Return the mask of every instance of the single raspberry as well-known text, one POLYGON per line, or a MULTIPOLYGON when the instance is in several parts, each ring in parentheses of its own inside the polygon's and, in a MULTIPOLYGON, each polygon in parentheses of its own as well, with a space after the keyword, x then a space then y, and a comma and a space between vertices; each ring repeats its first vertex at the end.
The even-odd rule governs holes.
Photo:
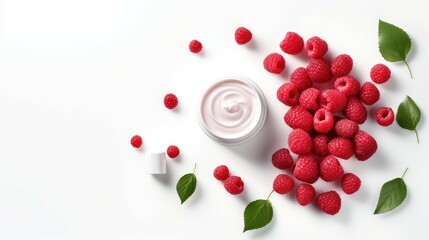
POLYGON ((359 130, 357 134, 355 136, 353 140, 354 143, 355 153, 356 158, 361 161, 364 161, 370 158, 376 151, 378 146, 376 140, 369 134, 362 130, 359 130))
POLYGON ((320 176, 323 180, 327 182, 331 182, 336 180, 340 178, 344 173, 344 172, 343 168, 338 160, 332 155, 328 155, 320 162, 319 167, 319 172, 320 176))
POLYGON ((289 176, 285 174, 279 174, 275 179, 273 182, 273 190, 279 194, 285 194, 291 191, 293 188, 295 184, 294 180, 289 176))
POLYGON ((189 50, 193 53, 199 53, 202 49, 203 46, 202 45, 200 41, 196 40, 192 40, 189 44, 189 50))
POLYGON ((282 148, 278 150, 272 155, 272 162, 273 166, 279 169, 285 169, 290 168, 293 164, 293 159, 290 154, 289 150, 285 148, 282 148))
POLYGON ((228 167, 224 165, 220 165, 214 169, 213 176, 218 180, 226 180, 229 176, 229 171, 228 167))
POLYGON ((320 134, 313 137, 313 153, 317 155, 317 156, 324 157, 328 155, 329 155, 329 151, 328 146, 329 139, 326 135, 320 134))
POLYGON ((333 114, 329 111, 323 108, 317 110, 314 115, 313 126, 316 131, 320 133, 325 133, 329 132, 332 128, 334 123, 334 118, 333 114))
POLYGON ((251 31, 244 27, 240 27, 236 29, 235 34, 235 40, 237 44, 242 45, 247 43, 252 39, 252 35, 251 31))
POLYGON ((294 83, 288 82, 280 86, 278 90, 277 91, 277 99, 284 104, 290 106, 294 106, 299 104, 299 98, 300 94, 299 94, 297 86, 294 83))
POLYGON ((327 191, 329 192, 322 193, 318 195, 316 199, 316 203, 319 209, 320 209, 327 214, 331 215, 335 215, 336 214, 340 211, 341 205, 341 199, 339 195, 336 191, 327 191))
POLYGON ((294 153, 299 155, 306 154, 310 153, 312 151, 313 143, 311 138, 309 134, 303 130, 298 128, 296 129, 295 129, 290 133, 288 137, 288 141, 289 149, 294 153))
POLYGON ((301 155, 297 158, 294 170, 293 169, 293 174, 298 180, 309 183, 313 183, 316 182, 319 176, 318 164, 316 159, 314 155, 310 154, 306 155, 301 155))
POLYGON ((311 58, 320 58, 324 56, 327 53, 328 49, 328 44, 322 39, 316 36, 307 40, 306 45, 307 55, 311 58))
POLYGON ((360 90, 360 85, 359 81, 352 77, 348 75, 346 76, 340 77, 335 80, 334 84, 334 88, 338 90, 343 93, 346 97, 353 96, 358 94, 360 90))
POLYGON ((138 135, 134 135, 131 139, 130 141, 131 145, 135 148, 140 148, 142 146, 143 142, 142 138, 140 138, 142 137, 138 135))
POLYGON ((264 67, 268 72, 276 74, 280 74, 284 69, 286 65, 286 62, 283 56, 277 53, 272 53, 268 55, 267 55, 264 60, 263 63, 264 67))
POLYGON ((319 104, 320 90, 312 87, 311 88, 305 89, 305 90, 301 92, 299 99, 299 104, 309 110, 317 111, 315 110, 319 109, 319 104))
POLYGON ((168 94, 166 94, 164 98, 164 104, 166 108, 170 109, 174 109, 178 104, 178 99, 175 94, 170 93, 168 94))
POLYGON ((311 80, 315 82, 320 83, 328 82, 331 78, 332 76, 330 71, 330 67, 326 60, 319 58, 321 59, 314 59, 310 60, 310 61, 306 68, 308 73, 311 80))
POLYGON ((313 83, 305 67, 299 67, 292 72, 290 78, 290 82, 291 82, 297 85, 298 91, 302 92, 302 91, 311 87, 313 83))
POLYGON ((345 54, 342 54, 333 59, 333 60, 331 64, 331 70, 332 74, 338 77, 345 76, 351 72, 353 65, 353 60, 349 55, 345 54))
POLYGON ((288 54, 294 55, 298 54, 303 50, 304 46, 304 41, 302 37, 296 33, 294 32, 287 32, 285 37, 280 43, 280 47, 282 51, 288 54))
POLYGON ((284 116, 284 120, 287 125, 293 129, 299 128, 307 132, 311 131, 313 127, 313 115, 306 110, 305 109, 305 108, 299 105, 297 106, 291 107, 286 113, 284 116))
POLYGON ((361 181, 359 177, 352 173, 348 173, 344 174, 341 180, 341 187, 346 194, 352 194, 356 192, 360 189, 361 183, 361 181))
POLYGON ((347 99, 345 95, 341 92, 337 90, 333 89, 327 89, 322 92, 320 96, 320 101, 319 103, 321 108, 324 108, 333 113, 341 111, 345 107, 347 103, 347 99))
POLYGON ((296 190, 296 199, 299 204, 303 206, 305 206, 309 204, 314 200, 316 193, 316 192, 315 188, 311 185, 306 183, 303 183, 299 185, 296 190))
POLYGON ((339 137, 335 137, 337 138, 333 138, 328 144, 328 147, 330 154, 343 159, 348 159, 352 157, 354 153, 354 147, 353 143, 350 139, 339 137))
POLYGON ((237 176, 229 176, 224 182, 224 187, 226 190, 228 192, 233 195, 236 195, 241 193, 244 189, 244 184, 241 178, 237 176))
POLYGON ((367 118, 367 110, 366 108, 358 98, 354 97, 350 97, 348 100, 347 104, 344 109, 343 112, 346 118, 355 122, 359 124, 361 124, 365 122, 367 118))
POLYGON ((373 66, 370 72, 370 76, 373 82, 380 84, 384 83, 390 79, 391 73, 390 69, 386 66, 383 64, 377 64, 373 66))
POLYGON ((394 120, 394 113, 392 109, 388 107, 380 107, 376 112, 376 120, 379 125, 384 126, 388 126, 392 124, 394 120))
POLYGON ((171 158, 176 158, 180 153, 180 151, 178 147, 174 145, 170 145, 167 149, 167 151, 166 151, 168 156, 171 158))
POLYGON ((373 83, 369 82, 365 82, 362 86, 359 93, 359 97, 362 102, 367 105, 372 105, 378 101, 380 97, 380 93, 378 89, 373 83))
POLYGON ((338 136, 345 138, 351 138, 355 136, 359 129, 359 125, 355 122, 351 120, 347 119, 341 119, 335 123, 334 129, 338 136))

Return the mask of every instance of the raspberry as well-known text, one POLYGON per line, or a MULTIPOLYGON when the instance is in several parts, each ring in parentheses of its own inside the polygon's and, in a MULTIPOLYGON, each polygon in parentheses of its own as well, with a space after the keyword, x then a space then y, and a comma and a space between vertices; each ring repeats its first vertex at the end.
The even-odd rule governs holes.
POLYGON ((333 138, 328 144, 328 147, 330 154, 343 159, 348 159, 352 157, 354 153, 354 147, 353 143, 350 139, 339 137, 335 137, 337 138, 333 138))
POLYGON ((284 69, 286 65, 286 62, 283 56, 277 53, 272 53, 268 55, 267 55, 264 60, 263 63, 264 67, 268 72, 276 74, 280 74, 284 69))
POLYGON ((380 93, 378 89, 373 83, 369 82, 365 82, 362 86, 359 95, 359 97, 362 102, 367 105, 372 105, 378 101, 380 97, 380 93))
POLYGON ((327 52, 328 50, 328 46, 326 42, 322 39, 316 36, 307 40, 306 44, 307 54, 310 58, 320 58, 324 56, 327 52))
POLYGON ((329 155, 328 142, 329 140, 327 136, 322 134, 320 134, 313 137, 313 153, 321 157, 325 157, 325 156, 329 155))
POLYGON ((298 105, 299 101, 299 97, 300 95, 297 87, 294 83, 288 82, 280 86, 278 90, 277 91, 277 99, 284 104, 289 106, 293 106, 298 105))
POLYGON ((346 105, 347 103, 347 99, 345 95, 341 92, 337 90, 333 89, 327 89, 322 92, 320 96, 320 101, 319 103, 321 108, 324 108, 333 113, 341 111, 346 105))
POLYGON ((320 92, 318 89, 314 88, 310 87, 312 88, 305 89, 305 90, 301 92, 299 99, 299 104, 309 110, 317 111, 315 110, 319 109, 319 100, 320 92))
POLYGON ((166 108, 170 109, 174 109, 178 104, 178 100, 176 96, 177 95, 175 95, 171 93, 167 94, 166 94, 164 98, 164 104, 166 108))
POLYGON ((350 76, 344 76, 336 79, 334 83, 334 88, 338 90, 343 93, 346 97, 353 96, 358 94, 360 90, 360 85, 359 81, 354 78, 350 76))
POLYGON ((295 184, 294 180, 289 176, 285 174, 279 174, 275 179, 273 182, 273 190, 279 194, 285 194, 291 191, 293 188, 295 184))
POLYGON ((310 153, 312 151, 312 147, 313 143, 311 138, 309 134, 303 130, 298 128, 299 129, 295 129, 289 134, 288 138, 288 141, 289 149, 294 153, 299 155, 306 154, 310 153))
POLYGON ((394 120, 394 113, 392 109, 387 107, 380 107, 376 112, 376 120, 379 125, 384 126, 388 126, 392 124, 394 120))
POLYGON ((252 35, 251 31, 244 27, 240 27, 236 29, 235 34, 235 40, 237 44, 242 45, 247 43, 252 39, 252 35))
POLYGON ((370 72, 370 76, 373 82, 380 84, 384 83, 390 79, 391 72, 389 68, 383 64, 377 64, 373 66, 370 72))
POLYGON ((131 139, 130 141, 131 145, 135 148, 140 148, 142 146, 143 142, 142 138, 140 138, 142 137, 138 135, 134 135, 131 139))
POLYGON ((218 180, 226 180, 229 176, 229 171, 228 167, 224 165, 220 165, 214 169, 213 176, 218 180))
POLYGON ((316 203, 319 209, 320 209, 327 214, 331 215, 335 215, 336 214, 340 211, 341 205, 341 199, 339 195, 336 191, 327 191, 329 192, 322 193, 318 195, 316 199, 316 203))
POLYGON ((279 169, 285 169, 290 168, 293 164, 293 159, 290 154, 289 150, 285 148, 282 148, 278 150, 272 155, 272 162, 273 166, 279 169))
POLYGON ((170 145, 167 149, 167 155, 171 158, 176 158, 180 153, 180 151, 178 147, 174 145, 170 145))
POLYGON ((200 41, 196 40, 192 40, 189 44, 189 50, 193 53, 199 53, 202 49, 203 46, 202 45, 200 41))
POLYGON ((296 84, 298 91, 302 92, 302 91, 311 87, 313 83, 308 74, 307 70, 304 67, 300 67, 296 69, 291 73, 290 80, 291 82, 296 84))
POLYGON ((351 120, 347 119, 342 119, 335 123, 334 129, 338 136, 345 138, 351 138, 355 136, 359 129, 359 125, 355 122, 351 120))
POLYGON ((300 205, 305 206, 309 204, 314 200, 316 193, 316 192, 315 188, 311 185, 306 183, 303 183, 299 185, 296 190, 296 197, 297 201, 300 205))
POLYGON ((350 97, 348 100, 347 104, 344 109, 343 112, 346 118, 355 122, 359 124, 361 124, 365 122, 367 118, 367 110, 366 108, 358 98, 354 97, 350 97))
POLYGON ((330 71, 330 67, 328 63, 323 59, 312 59, 307 66, 307 71, 311 80, 315 82, 320 83, 328 82, 332 76, 330 71))
POLYGON ((305 108, 299 105, 297 106, 291 107, 286 113, 284 116, 284 120, 287 125, 293 129, 299 128, 307 132, 311 131, 313 127, 313 115, 306 110, 305 109, 305 108))
POLYGON ((303 50, 304 46, 304 41, 302 37, 296 33, 294 32, 287 32, 285 37, 280 43, 280 47, 282 51, 288 54, 294 55, 298 54, 303 50))
POLYGON ((344 174, 341 180, 341 187, 346 194, 352 194, 356 192, 360 189, 361 183, 361 181, 359 177, 352 173, 348 173, 344 174))
POLYGON ((334 119, 333 114, 329 111, 323 108, 317 110, 314 115, 313 125, 315 130, 320 133, 325 133, 329 132, 332 128, 334 123, 334 119))
POLYGON ((241 178, 237 176, 229 176, 224 182, 224 187, 226 190, 228 192, 233 195, 236 195, 241 193, 244 189, 244 184, 241 178))
POLYGON ((315 156, 311 154, 307 154, 309 155, 301 155, 297 158, 294 170, 293 169, 293 174, 298 180, 309 183, 313 183, 316 182, 319 176, 318 165, 315 156))
POLYGON ((331 70, 332 74, 338 77, 344 76, 350 73, 352 69, 353 65, 353 60, 349 55, 345 54, 342 54, 333 59, 333 60, 331 64, 331 70))
POLYGON ((320 177, 325 181, 327 182, 331 182, 336 180, 340 178, 344 173, 344 172, 343 168, 338 160, 332 155, 329 155, 323 159, 320 163, 319 168, 320 177))
POLYGON ((355 153, 356 158, 361 161, 364 161, 370 158, 376 151, 378 146, 376 140, 370 135, 364 131, 363 130, 359 130, 357 134, 355 136, 353 140, 354 143, 355 153))

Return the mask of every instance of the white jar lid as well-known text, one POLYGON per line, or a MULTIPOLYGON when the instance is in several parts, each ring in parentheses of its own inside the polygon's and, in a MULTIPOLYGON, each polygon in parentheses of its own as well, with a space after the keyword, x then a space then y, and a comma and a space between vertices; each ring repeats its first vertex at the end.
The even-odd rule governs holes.
POLYGON ((166 172, 166 161, 165 152, 152 152, 154 153, 149 153, 145 154, 143 161, 144 162, 143 167, 144 167, 144 171, 149 174, 165 174, 166 172))

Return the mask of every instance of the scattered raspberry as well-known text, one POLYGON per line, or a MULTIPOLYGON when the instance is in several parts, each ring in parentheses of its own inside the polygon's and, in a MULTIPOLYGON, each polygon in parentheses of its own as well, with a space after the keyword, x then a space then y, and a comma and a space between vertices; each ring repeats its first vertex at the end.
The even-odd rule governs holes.
POLYGON ((213 176, 218 180, 222 180, 220 181, 226 180, 229 176, 229 171, 228 167, 224 165, 220 165, 214 169, 213 176))
POLYGON ((299 128, 307 132, 311 131, 313 127, 313 115, 306 110, 305 109, 305 108, 299 105, 297 106, 291 107, 286 113, 284 116, 284 120, 287 125, 293 129, 299 128))
POLYGON ((314 200, 316 193, 316 192, 315 188, 311 185, 306 183, 302 183, 297 187, 296 194, 296 199, 299 204, 303 206, 305 206, 309 204, 314 200))
POLYGON ((293 159, 290 154, 289 150, 285 148, 282 148, 278 150, 272 155, 272 162, 273 166, 279 169, 285 169, 290 168, 293 164, 293 159))
POLYGON ((297 86, 294 83, 288 82, 280 86, 278 90, 277 91, 277 96, 278 100, 284 104, 289 106, 293 106, 298 105, 299 101, 300 94, 299 94, 297 86))
POLYGON ((175 95, 171 93, 167 94, 166 94, 164 98, 164 104, 166 108, 170 109, 174 109, 178 104, 178 100, 176 96, 177 95, 175 95))
POLYGON ((268 55, 267 55, 263 62, 264 67, 268 72, 276 74, 280 74, 284 69, 286 65, 286 62, 283 56, 277 53, 272 53, 268 55))
POLYGON ((345 107, 347 103, 347 99, 345 95, 341 92, 337 90, 333 89, 327 89, 322 92, 320 96, 320 101, 319 103, 321 108, 324 108, 333 113, 341 111, 345 107))
POLYGON ((380 107, 376 112, 376 120, 379 125, 384 126, 388 126, 392 124, 394 120, 394 113, 392 109, 387 107, 380 107))
POLYGON ((180 153, 180 151, 178 147, 174 145, 170 145, 167 149, 167 155, 171 158, 176 158, 180 153))
POLYGON ((324 212, 330 215, 334 215, 338 213, 340 211, 341 205, 341 199, 339 195, 336 191, 329 191, 318 195, 316 199, 316 203, 319 209, 320 209, 324 212))
POLYGON ((325 133, 329 132, 332 128, 334 123, 334 118, 333 114, 329 111, 323 108, 317 110, 314 115, 313 125, 315 130, 320 133, 325 133))
POLYGON ((369 82, 365 82, 362 86, 361 91, 360 89, 359 97, 362 102, 367 105, 372 105, 378 101, 380 97, 380 93, 378 89, 373 83, 369 82))
POLYGON ((289 149, 294 153, 299 155, 306 154, 310 153, 312 150, 313 141, 308 133, 301 129, 297 128, 298 129, 295 129, 290 133, 288 137, 288 141, 289 149))
POLYGON ((199 53, 202 49, 203 46, 202 45, 200 41, 196 40, 192 40, 189 44, 189 50, 193 53, 199 53))
POLYGON ((313 153, 317 155, 317 156, 324 157, 328 155, 329 155, 329 151, 328 146, 329 139, 326 135, 320 134, 313 137, 313 153))
POLYGON ((301 155, 297 158, 294 170, 293 169, 293 174, 298 180, 309 183, 313 183, 316 182, 319 176, 318 165, 317 161, 314 155, 310 154, 306 155, 301 155))
POLYGON ((341 119, 335 123, 334 129, 338 136, 345 138, 351 138, 355 136, 359 129, 359 125, 355 122, 351 120, 347 119, 341 119))
POLYGON ((290 82, 294 83, 297 87, 300 92, 311 87, 313 83, 305 67, 299 67, 292 72, 290 78, 290 82))
POLYGON ((294 180, 289 176, 285 174, 279 174, 275 179, 273 182, 273 190, 279 194, 285 194, 291 191, 293 188, 295 184, 294 180))
POLYGON ((340 178, 344 173, 344 172, 343 168, 338 160, 332 155, 329 155, 323 159, 320 163, 319 168, 320 177, 325 181, 330 182, 334 181, 340 178))
POLYGON ((365 122, 367 118, 367 110, 366 108, 358 98, 354 97, 350 97, 348 100, 347 104, 344 109, 343 112, 346 118, 355 122, 359 124, 361 124, 365 122))
POLYGON ((348 159, 352 157, 354 153, 354 147, 353 143, 350 139, 339 137, 335 137, 337 138, 333 138, 328 144, 328 147, 330 154, 343 159, 348 159))
POLYGON ((349 55, 345 54, 342 54, 333 59, 333 60, 331 64, 331 70, 332 74, 338 77, 345 76, 351 72, 353 65, 353 60, 349 55))
POLYGON ((285 37, 280 43, 280 47, 282 51, 288 54, 294 55, 298 54, 303 50, 304 46, 304 41, 302 37, 296 33, 294 32, 287 32, 285 37))
POLYGON ((142 138, 140 138, 142 137, 138 135, 134 135, 131 139, 130 141, 131 145, 135 148, 140 148, 142 146, 143 142, 142 138))
POLYGON ((306 69, 309 75, 310 79, 314 81, 314 82, 321 83, 328 82, 332 76, 331 73, 329 64, 323 59, 319 58, 321 59, 311 59, 306 69))
POLYGON ((378 146, 376 140, 370 135, 364 131, 363 130, 359 130, 353 140, 355 149, 355 155, 358 160, 363 161, 364 161, 370 158, 376 151, 378 146))
POLYGON ((236 29, 235 34, 235 40, 237 44, 242 45, 247 43, 252 39, 252 35, 251 31, 244 27, 240 27, 236 29))
POLYGON ((319 109, 319 100, 320 92, 318 89, 314 88, 310 87, 312 88, 305 89, 305 90, 301 92, 299 99, 299 104, 309 110, 317 111, 315 110, 319 109))
POLYGON ((326 42, 322 39, 316 36, 307 40, 306 44, 307 54, 310 58, 320 58, 324 56, 327 52, 328 50, 328 46, 326 42))
POLYGON ((335 80, 334 84, 334 88, 338 90, 343 93, 346 97, 353 96, 357 95, 359 93, 360 89, 360 85, 359 81, 352 77, 347 75, 347 76, 340 77, 335 80))
POLYGON ((244 184, 241 178, 237 176, 229 176, 224 182, 224 187, 226 190, 228 192, 233 195, 236 195, 241 193, 244 189, 244 184))
POLYGON ((343 190, 346 194, 352 194, 356 192, 360 189, 361 183, 361 181, 359 177, 352 173, 347 173, 345 174, 344 174, 341 180, 341 186, 343 190))
POLYGON ((390 79, 391 73, 390 69, 386 66, 383 64, 377 64, 373 66, 370 72, 370 76, 373 82, 380 84, 384 83, 390 79))

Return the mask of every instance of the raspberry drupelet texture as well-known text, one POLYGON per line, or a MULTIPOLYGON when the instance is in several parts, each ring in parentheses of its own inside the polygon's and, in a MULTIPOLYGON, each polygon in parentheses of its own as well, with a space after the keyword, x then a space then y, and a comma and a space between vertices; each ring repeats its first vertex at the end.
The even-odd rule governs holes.
POLYGON ((263 63, 265 69, 269 72, 275 74, 280 74, 284 69, 286 65, 286 62, 284 58, 281 54, 276 53, 272 53, 268 55, 267 55, 264 60, 263 63))
POLYGON ((373 66, 370 72, 370 76, 373 82, 378 83, 376 84, 381 84, 386 82, 390 79, 391 73, 390 69, 385 65, 383 64, 377 64, 373 66))
POLYGON ((347 119, 341 119, 335 123, 334 129, 338 136, 345 138, 353 138, 359 130, 359 125, 355 122, 351 120, 347 119))
POLYGON ((171 93, 169 93, 165 95, 164 100, 164 104, 166 108, 170 109, 174 109, 178 104, 178 98, 176 97, 177 96, 171 93))
POLYGON ((274 179, 273 184, 273 190, 279 194, 286 194, 290 192, 293 188, 295 185, 295 183, 293 179, 289 176, 285 174, 280 174, 274 179))
POLYGON ((355 154, 356 158, 360 161, 364 161, 370 158, 376 151, 378 146, 376 140, 369 134, 362 130, 359 130, 358 132, 353 139, 354 146, 355 150, 355 154))
POLYGON ((288 137, 288 141, 289 149, 294 153, 300 155, 311 153, 312 149, 313 142, 312 139, 308 133, 301 129, 297 128, 298 129, 295 129, 290 133, 288 137))
POLYGON ((307 54, 310 58, 320 58, 324 56, 327 53, 328 49, 328 44, 322 39, 316 36, 307 40, 306 44, 306 48, 307 54))
POLYGON ((313 124, 314 130, 315 130, 320 133, 325 133, 329 132, 332 128, 334 124, 334 117, 332 113, 331 112, 324 108, 321 108, 315 112, 314 117, 313 124))
POLYGON ((285 37, 280 43, 280 47, 282 51, 288 54, 294 55, 298 54, 303 50, 304 46, 304 41, 302 37, 296 33, 294 32, 287 32, 285 37))
POLYGON ((315 188, 311 185, 306 183, 302 183, 297 187, 295 196, 297 201, 301 206, 305 206, 309 204, 314 200, 316 193, 316 192, 315 188))
POLYGON ((192 40, 189 44, 189 48, 190 52, 195 53, 199 53, 202 49, 203 47, 201 42, 197 40, 192 40))
POLYGON ((305 67, 299 67, 292 72, 290 78, 290 82, 294 83, 297 87, 299 92, 300 91, 301 92, 311 87, 313 83, 305 67))
POLYGON ((331 71, 333 75, 338 77, 345 76, 351 72, 353 65, 353 60, 349 55, 345 54, 342 54, 334 58, 331 64, 331 71))
POLYGON ((320 176, 323 180, 327 182, 331 182, 341 178, 341 177, 344 173, 344 172, 343 168, 338 160, 332 155, 328 155, 320 162, 319 166, 319 170, 320 176))
POLYGON ((354 97, 349 97, 347 104, 344 109, 343 112, 346 118, 355 122, 359 124, 363 124, 366 121, 367 117, 367 110, 366 108, 358 98, 354 97))
POLYGON ((336 137, 329 141, 328 145, 329 153, 335 156, 346 160, 349 159, 353 156, 354 152, 354 147, 353 142, 349 139, 341 137, 336 137))
POLYGON ((313 153, 317 155, 317 156, 324 157, 328 155, 329 155, 329 151, 328 147, 329 137, 323 134, 320 134, 313 137, 313 153))
POLYGON ((178 147, 174 145, 170 145, 167 149, 166 154, 167 152, 167 154, 170 158, 174 158, 178 157, 178 156, 180 153, 180 151, 178 147))
POLYGON ((394 113, 392 109, 388 107, 380 107, 376 112, 376 120, 379 125, 383 126, 387 126, 391 125, 394 121, 394 113))
POLYGON ((295 129, 299 128, 307 132, 311 131, 313 128, 313 115, 304 108, 303 106, 298 105, 293 107, 292 107, 288 110, 284 116, 284 120, 287 125, 293 129, 295 129))
POLYGON ((235 40, 237 44, 242 45, 243 45, 249 42, 252 38, 252 32, 246 28, 244 27, 240 27, 236 29, 235 34, 235 40))
POLYGON ((298 156, 293 173, 296 179, 308 183, 313 183, 317 181, 319 177, 319 175, 318 164, 315 156, 311 154, 306 154, 308 155, 302 155, 298 156))
POLYGON ((131 139, 130 141, 131 145, 135 148, 140 148, 142 146, 143 142, 142 138, 140 138, 142 137, 138 135, 134 135, 131 139))
POLYGON ((334 88, 343 93, 346 97, 353 96, 357 95, 359 93, 360 89, 360 84, 358 80, 352 77, 347 75, 347 76, 340 77, 335 80, 334 84, 334 88))
POLYGON ((380 93, 378 89, 373 83, 369 82, 365 82, 362 86, 359 93, 359 97, 362 102, 367 105, 372 105, 377 102, 380 98, 380 93))
POLYGON ((336 191, 327 191, 329 192, 322 193, 317 196, 316 200, 316 204, 320 210, 321 210, 325 213, 330 215, 334 215, 338 213, 340 211, 341 207, 341 199, 339 195, 336 191))
POLYGON ((224 181, 225 180, 229 177, 229 170, 227 166, 225 165, 220 165, 214 169, 213 176, 218 180, 224 181))
POLYGON ((291 168, 294 162, 292 157, 288 149, 284 148, 282 148, 278 150, 272 155, 272 162, 273 166, 279 169, 286 169, 291 168))
POLYGON ((345 193, 350 195, 356 192, 360 189, 361 183, 361 181, 359 177, 352 173, 347 173, 343 175, 341 181, 341 187, 344 192, 345 193))
POLYGON ((280 86, 278 90, 277 91, 277 99, 284 104, 290 106, 294 106, 299 104, 299 97, 300 95, 297 87, 294 83, 290 82, 287 82, 280 86))
POLYGON ((229 176, 224 182, 224 187, 226 190, 228 192, 233 195, 237 195, 243 192, 244 188, 244 184, 241 178, 237 176, 229 176))
POLYGON ((309 63, 306 68, 306 69, 311 80, 317 83, 323 83, 327 82, 331 79, 332 75, 330 69, 330 67, 327 61, 321 58, 316 58, 318 59, 311 59, 309 63))
POLYGON ((322 92, 320 96, 320 108, 324 108, 333 113, 335 113, 341 111, 345 107, 347 103, 347 99, 345 95, 341 92, 337 90, 333 89, 327 89, 322 92))
POLYGON ((319 104, 320 90, 312 87, 308 88, 301 92, 299 99, 299 104, 308 110, 310 110, 315 111, 319 109, 319 104))

